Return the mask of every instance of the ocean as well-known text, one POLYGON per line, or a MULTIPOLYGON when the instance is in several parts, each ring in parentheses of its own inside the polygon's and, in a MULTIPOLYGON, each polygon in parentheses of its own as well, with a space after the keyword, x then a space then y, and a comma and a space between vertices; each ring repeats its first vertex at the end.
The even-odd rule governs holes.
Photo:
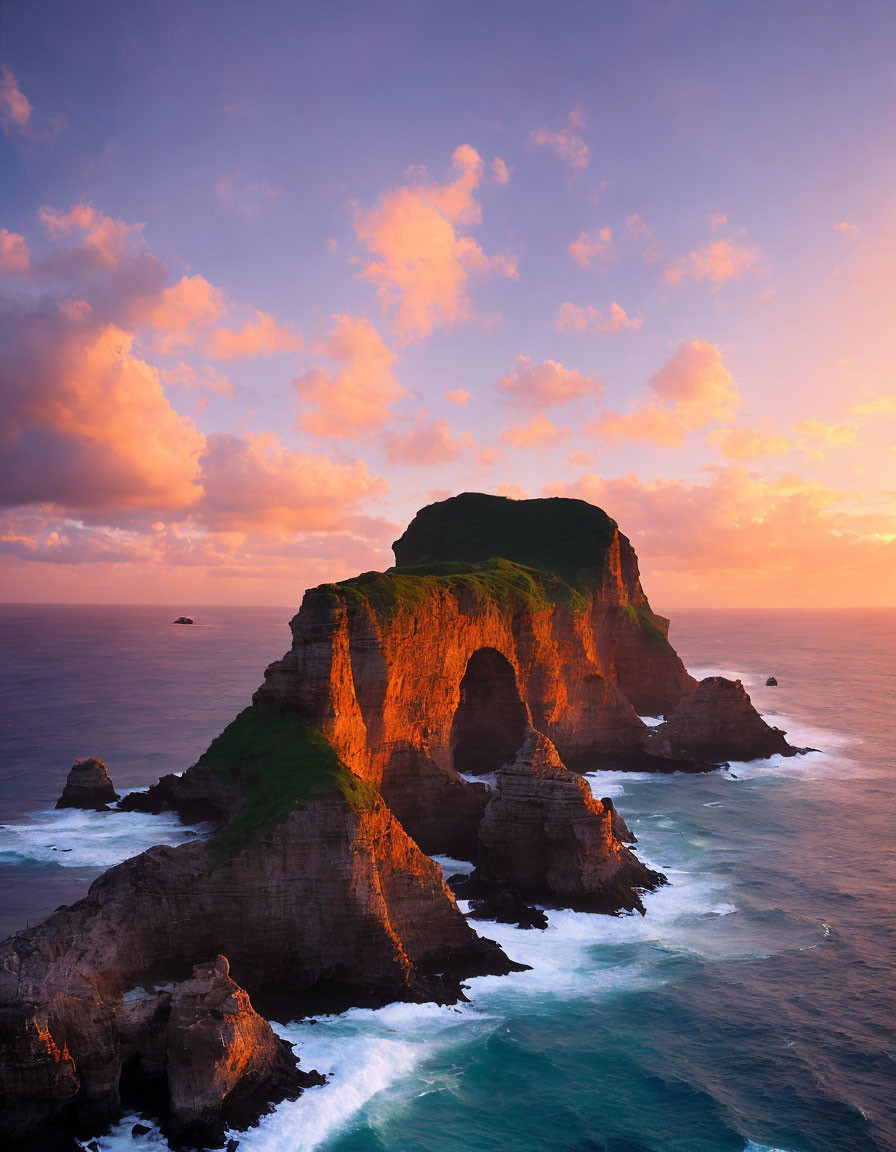
MULTIPOLYGON (((645 917, 551 912, 545 933, 477 923, 531 971, 469 981, 469 1002, 452 1007, 394 1005, 280 1027, 305 1066, 331 1075, 328 1083, 283 1106, 239 1139, 240 1152, 715 1152, 896 1152, 896 712, 893 688, 896 610, 818 612, 696 612, 675 614, 670 637, 693 674, 740 677, 759 709, 797 744, 819 749, 802 757, 753 762, 704 776, 592 773, 594 793, 611 796, 637 838, 640 857, 669 876, 669 885, 647 896, 645 917)), ((52 810, 77 756, 100 756, 121 793, 188 767, 250 697, 266 665, 289 648, 288 609, 196 608, 192 628, 171 624, 185 607, 0 606, 0 894, 0 937, 80 897, 102 869, 157 842, 175 844, 203 832, 164 816, 52 810)), ((102 1152, 146 1152, 167 1147, 157 1132, 133 1139, 133 1115, 97 1142, 102 1152)))

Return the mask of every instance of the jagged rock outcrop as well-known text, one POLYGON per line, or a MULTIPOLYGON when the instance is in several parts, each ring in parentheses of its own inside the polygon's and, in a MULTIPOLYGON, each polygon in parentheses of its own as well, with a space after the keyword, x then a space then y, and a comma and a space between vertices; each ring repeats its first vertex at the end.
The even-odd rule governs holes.
POLYGON ((270 1024, 255 1012, 245 991, 230 979, 228 960, 220 955, 215 961, 195 966, 191 978, 173 987, 165 1036, 167 1085, 169 1104, 168 1130, 175 1141, 193 1147, 221 1147, 226 1127, 245 1129, 273 1105, 286 1098, 295 1099, 305 1087, 325 1082, 319 1073, 300 1072, 290 1046, 273 1034, 270 1024))
POLYGON ((625 821, 616 808, 611 797, 603 797, 600 801, 601 805, 610 813, 611 819, 611 825, 614 836, 621 842, 627 844, 632 844, 637 843, 637 838, 629 829, 625 821))
POLYGON ((746 761, 776 755, 793 756, 800 750, 786 743, 785 732, 767 724, 756 711, 740 680, 732 680, 716 676, 703 679, 695 691, 683 699, 665 722, 652 730, 652 738, 665 754, 673 756, 691 755, 700 759, 718 762, 731 760, 746 761))
POLYGON ((478 865, 471 878, 470 888, 513 889, 525 900, 589 911, 644 910, 638 892, 659 886, 665 879, 645 867, 620 841, 613 829, 612 811, 592 796, 588 782, 565 768, 549 738, 531 729, 516 756, 501 768, 479 829, 478 865))
POLYGON ((579 770, 616 766, 649 768, 654 760, 635 707, 646 712, 670 711, 695 686, 666 637, 667 622, 653 614, 641 587, 633 548, 606 514, 582 501, 560 499, 519 501, 467 493, 421 510, 395 547, 398 568, 308 590, 293 624, 291 652, 268 668, 255 702, 296 712, 322 731, 351 770, 377 788, 424 850, 468 857, 487 798, 485 790, 459 776, 493 772, 519 747, 529 724, 549 736, 567 766, 579 770))
POLYGON ((104 810, 108 804, 117 802, 120 798, 115 791, 106 767, 102 760, 93 757, 77 759, 69 772, 63 792, 55 806, 57 809, 72 808, 91 810, 104 810))

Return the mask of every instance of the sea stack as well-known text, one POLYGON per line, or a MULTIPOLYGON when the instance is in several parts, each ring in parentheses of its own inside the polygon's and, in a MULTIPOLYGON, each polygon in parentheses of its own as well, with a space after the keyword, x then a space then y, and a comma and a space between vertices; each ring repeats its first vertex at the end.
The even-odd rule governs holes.
POLYGON ((109 804, 117 802, 120 798, 115 791, 106 767, 101 759, 90 757, 76 760, 68 775, 66 784, 62 794, 55 806, 57 809, 74 808, 90 810, 105 810, 109 804))

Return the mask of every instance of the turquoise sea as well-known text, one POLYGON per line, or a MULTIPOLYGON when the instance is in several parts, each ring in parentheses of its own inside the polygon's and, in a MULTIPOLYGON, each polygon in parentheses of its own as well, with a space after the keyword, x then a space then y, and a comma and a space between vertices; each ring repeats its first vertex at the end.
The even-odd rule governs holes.
MULTIPOLYGON (((532 971, 470 981, 468 1003, 452 1007, 396 1005, 283 1026, 306 1066, 331 1074, 329 1083, 280 1108, 239 1140, 240 1152, 446 1152, 505 1150, 517 1152, 896 1152, 896 714, 893 685, 896 610, 813 613, 707 612, 674 615, 671 637, 692 673, 740 676, 758 707, 796 743, 820 749, 804 757, 740 764, 708 776, 593 773, 594 792, 613 795, 647 862, 666 873, 671 884, 646 897, 647 916, 610 917, 551 911, 547 932, 478 925, 532 971)), ((34 606, 0 606, 0 636, 6 657, 0 679, 0 936, 41 918, 59 904, 79 898, 99 871, 155 842, 176 843, 196 833, 168 817, 52 811, 75 756, 103 757, 119 790, 146 786, 165 772, 183 770, 247 701, 266 665, 289 647, 288 609, 196 608, 193 628, 170 624, 189 608, 34 606)), ((133 1115, 97 1143, 103 1152, 166 1147, 158 1133, 132 1139, 133 1115)))

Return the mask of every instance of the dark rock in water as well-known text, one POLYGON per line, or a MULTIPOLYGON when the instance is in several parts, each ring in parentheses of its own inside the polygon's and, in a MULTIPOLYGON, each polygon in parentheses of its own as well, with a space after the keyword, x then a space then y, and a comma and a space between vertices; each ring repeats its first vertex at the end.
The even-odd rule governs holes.
POLYGON ((610 797, 602 797, 600 803, 611 813, 611 825, 614 836, 622 843, 631 844, 637 843, 637 838, 629 829, 624 819, 619 813, 610 797))
MULTIPOLYGON (((505 889, 471 901, 471 911, 468 918, 479 921, 495 921, 502 923, 513 924, 522 929, 546 929, 548 925, 548 917, 541 909, 526 904, 516 891, 505 889)), ((462 890, 459 894, 463 898, 462 890)))
POLYGON ((149 1126, 142 1123, 135 1123, 131 1130, 131 1136, 135 1138, 141 1136, 145 1135, 151 1132, 151 1128, 149 1126))
POLYGON ((81 758, 76 761, 69 773, 62 795, 55 805, 56 809, 73 808, 92 810, 104 810, 109 803, 114 803, 120 799, 114 788, 104 763, 96 758, 81 758))
POLYGON ((746 761, 778 755, 793 756, 799 751, 787 743, 784 731, 767 724, 753 706, 740 680, 731 681, 723 677, 708 677, 700 682, 696 690, 682 701, 665 723, 654 729, 654 739, 666 745, 667 753, 673 755, 687 753, 706 760, 721 761, 725 760, 746 761))
POLYGON ((173 622, 176 624, 186 625, 190 625, 194 623, 194 619, 184 616, 180 616, 173 622))
POLYGON ((769 676, 766 681, 766 686, 778 686, 778 680, 773 676, 769 676))

